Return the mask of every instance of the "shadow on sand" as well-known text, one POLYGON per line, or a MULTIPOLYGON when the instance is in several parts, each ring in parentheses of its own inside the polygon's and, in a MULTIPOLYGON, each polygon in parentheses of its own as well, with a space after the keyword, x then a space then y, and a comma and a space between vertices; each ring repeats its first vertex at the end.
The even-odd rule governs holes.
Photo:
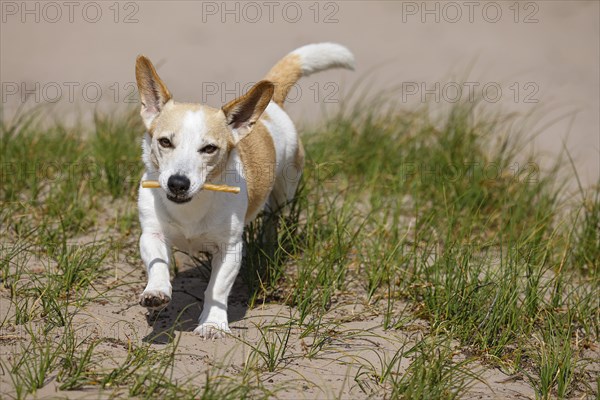
MULTIPOLYGON (((177 264, 181 266, 177 274, 172 281, 173 290, 172 299, 168 306, 164 309, 159 311, 149 311, 146 316, 148 325, 152 327, 152 331, 142 341, 157 344, 168 344, 174 339, 176 332, 192 332, 197 326, 203 305, 204 291, 207 287, 210 276, 210 263, 206 257, 193 260, 187 256, 176 254, 177 264)), ((238 321, 244 318, 248 307, 247 303, 248 297, 246 286, 240 273, 235 282, 228 301, 228 319, 230 323, 238 321)))

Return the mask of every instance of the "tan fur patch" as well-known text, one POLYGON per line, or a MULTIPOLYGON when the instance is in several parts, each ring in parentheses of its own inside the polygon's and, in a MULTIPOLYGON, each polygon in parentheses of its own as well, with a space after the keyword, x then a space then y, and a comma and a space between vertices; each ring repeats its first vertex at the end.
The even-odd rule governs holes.
POLYGON ((282 107, 291 88, 302 76, 300 56, 296 54, 290 54, 279 61, 268 73, 265 77, 265 79, 274 83, 275 85, 275 89, 273 97, 273 101, 282 107))
POLYGON ((255 217, 258 213, 268 197, 273 187, 275 179, 275 166, 276 160, 274 143, 270 133, 260 120, 255 125, 251 133, 242 139, 237 146, 243 165, 247 183, 248 191, 248 209, 246 215, 246 221, 255 217))

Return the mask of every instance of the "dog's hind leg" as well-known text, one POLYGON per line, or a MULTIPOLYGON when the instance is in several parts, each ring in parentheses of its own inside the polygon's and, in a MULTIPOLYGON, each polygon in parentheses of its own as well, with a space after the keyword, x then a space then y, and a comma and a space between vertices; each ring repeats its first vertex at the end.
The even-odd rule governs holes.
POLYGON ((170 257, 169 246, 163 235, 158 233, 143 233, 140 238, 140 248, 141 256, 147 269, 148 282, 146 287, 140 298, 140 304, 151 309, 159 309, 163 308, 170 302, 172 294, 172 287, 170 282, 169 267, 170 257))

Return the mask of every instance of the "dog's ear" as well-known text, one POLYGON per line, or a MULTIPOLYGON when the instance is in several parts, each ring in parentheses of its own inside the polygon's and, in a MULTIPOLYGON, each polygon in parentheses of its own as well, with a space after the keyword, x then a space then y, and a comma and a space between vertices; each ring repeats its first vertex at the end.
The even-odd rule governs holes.
POLYGON ((269 81, 261 81, 256 84, 244 95, 228 103, 222 107, 227 122, 233 134, 236 145, 244 136, 251 132, 253 126, 258 120, 268 105, 272 98, 274 91, 274 84, 269 81))
POLYGON ((172 98, 171 94, 163 82, 158 75, 153 65, 149 59, 141 55, 136 58, 136 79, 141 102, 141 116, 146 126, 149 130, 151 124, 154 119, 161 111, 164 105, 172 98))

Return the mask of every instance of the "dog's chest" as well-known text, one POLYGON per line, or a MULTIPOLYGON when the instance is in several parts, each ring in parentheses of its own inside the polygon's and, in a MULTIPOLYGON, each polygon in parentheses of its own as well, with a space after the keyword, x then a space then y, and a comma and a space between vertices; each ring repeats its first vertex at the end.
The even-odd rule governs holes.
POLYGON ((208 222, 203 220, 189 220, 184 222, 173 219, 167 220, 166 235, 172 244, 182 250, 189 251, 204 251, 211 252, 212 248, 224 239, 217 229, 208 222))
POLYGON ((232 233, 243 229, 243 221, 239 221, 240 217, 230 210, 227 203, 223 204, 223 199, 218 199, 219 195, 210 194, 202 195, 196 198, 188 205, 167 206, 162 217, 164 233, 174 245, 183 250, 210 251, 207 247, 211 247, 228 242, 232 233))

